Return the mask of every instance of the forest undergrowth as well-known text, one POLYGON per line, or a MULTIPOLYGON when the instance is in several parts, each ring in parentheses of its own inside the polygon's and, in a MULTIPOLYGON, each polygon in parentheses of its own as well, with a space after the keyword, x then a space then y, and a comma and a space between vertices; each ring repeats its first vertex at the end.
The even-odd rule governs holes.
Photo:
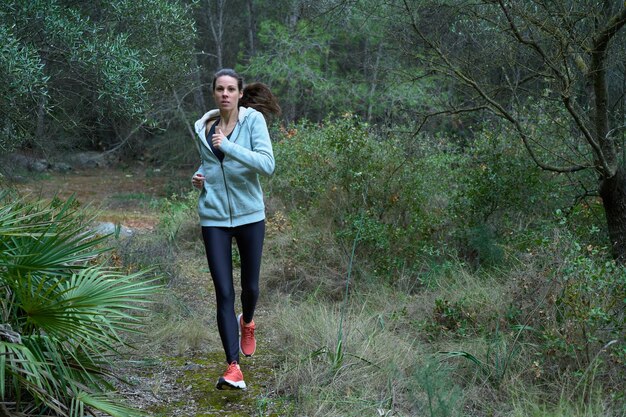
MULTIPOLYGON (((417 146, 409 150, 390 135, 381 150, 376 134, 348 115, 325 126, 300 125, 277 133, 275 151, 279 169, 265 184, 267 196, 267 238, 264 252, 261 305, 258 318, 260 342, 258 361, 265 363, 261 385, 252 414, 308 416, 491 416, 584 417, 624 415, 624 295, 626 271, 610 259, 597 216, 597 201, 591 200, 567 210, 567 196, 545 200, 545 195, 556 196, 550 189, 564 185, 534 169, 517 148, 504 145, 499 134, 487 133, 468 156, 445 149, 433 153, 417 146), (476 158, 488 162, 482 169, 473 169, 476 158), (496 163, 507 154, 506 167, 496 163)), ((202 249, 195 225, 195 194, 185 191, 161 204, 158 237, 168 243, 150 245, 169 249, 171 284, 187 288, 186 280, 196 276, 208 289, 202 249)), ((198 321, 191 312, 174 332, 183 352, 219 345, 211 328, 211 312, 198 321), (193 328, 200 323, 208 339, 201 339, 193 328)))
POLYGON ((3 0, 0 4, 0 354, 0 415, 78 417, 98 412, 115 417, 211 416, 626 417, 626 280, 624 227, 626 186, 626 3, 619 1, 507 1, 318 1, 308 0, 217 2, 166 0, 132 1, 3 0), (212 287, 197 223, 197 194, 188 181, 198 162, 193 121, 213 105, 213 72, 225 66, 235 68, 247 83, 264 82, 280 102, 282 115, 268 123, 278 169, 262 182, 267 205, 267 228, 258 319, 259 353, 242 364, 249 391, 224 393, 212 386, 225 367, 215 324, 212 287))
MULTIPOLYGON (((261 298, 256 317, 259 345, 256 357, 241 362, 249 391, 239 393, 215 391, 214 382, 223 370, 223 356, 215 324, 211 284, 196 219, 196 196, 186 175, 168 175, 157 171, 143 172, 141 178, 156 176, 161 188, 155 193, 136 191, 108 197, 99 217, 122 224, 129 218, 143 218, 132 237, 111 237, 115 255, 111 261, 128 270, 157 267, 162 275, 164 291, 149 307, 143 334, 131 337, 134 347, 119 364, 123 382, 116 385, 129 402, 155 416, 257 415, 262 416, 317 416, 620 417, 625 415, 624 387, 624 301, 626 270, 611 260, 597 218, 597 201, 588 201, 565 212, 565 199, 545 199, 559 183, 536 170, 513 148, 502 145, 496 134, 487 134, 469 155, 446 149, 426 153, 420 144, 410 149, 389 134, 384 147, 368 126, 345 116, 328 127, 303 125, 276 133, 277 172, 264 182, 267 205, 267 232, 262 269, 261 298), (507 154, 507 166, 498 166, 498 154, 507 154), (479 170, 474 168, 476 160, 492 161, 479 170)), ((70 185, 74 174, 62 178, 70 185)), ((439 146, 435 140, 422 146, 439 146)), ((131 182, 136 173, 124 175, 131 182)))

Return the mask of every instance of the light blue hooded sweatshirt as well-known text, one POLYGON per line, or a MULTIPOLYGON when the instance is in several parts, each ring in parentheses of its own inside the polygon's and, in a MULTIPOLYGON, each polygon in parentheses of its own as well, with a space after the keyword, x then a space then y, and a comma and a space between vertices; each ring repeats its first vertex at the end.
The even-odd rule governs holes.
POLYGON ((253 108, 239 107, 238 121, 229 138, 221 143, 220 149, 225 155, 221 163, 209 147, 206 122, 219 116, 219 110, 212 110, 203 115, 195 124, 195 130, 198 136, 198 146, 202 163, 196 172, 205 176, 205 182, 199 197, 198 210, 201 226, 234 227, 256 222, 265 219, 265 209, 259 174, 269 176, 274 172, 275 162, 269 134, 264 116, 253 108))

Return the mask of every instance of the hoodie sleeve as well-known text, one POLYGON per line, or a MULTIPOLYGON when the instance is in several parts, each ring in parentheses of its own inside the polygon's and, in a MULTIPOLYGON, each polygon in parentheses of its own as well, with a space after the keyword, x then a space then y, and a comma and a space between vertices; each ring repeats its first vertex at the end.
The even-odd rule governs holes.
POLYGON ((262 175, 269 176, 273 174, 275 167, 275 163, 272 146, 266 122, 264 117, 260 112, 254 111, 248 118, 247 123, 250 123, 250 141, 251 149, 250 149, 227 140, 222 142, 220 149, 225 153, 245 166, 262 175))
POLYGON ((196 174, 200 174, 204 176, 205 176, 204 171, 202 164, 200 164, 200 165, 196 171, 193 175, 194 177, 196 174))

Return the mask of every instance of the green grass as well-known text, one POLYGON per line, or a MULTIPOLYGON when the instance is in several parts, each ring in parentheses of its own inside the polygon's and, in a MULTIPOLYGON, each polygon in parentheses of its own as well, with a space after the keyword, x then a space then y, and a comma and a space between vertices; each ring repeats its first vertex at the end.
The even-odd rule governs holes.
MULTIPOLYGON (((293 228, 283 225, 280 232, 269 236, 264 264, 266 283, 264 304, 270 315, 266 320, 272 327, 271 350, 280 354, 281 362, 274 384, 285 397, 294 399, 299 416, 350 416, 373 415, 413 416, 592 417, 599 416, 624 417, 624 398, 610 393, 620 391, 619 375, 624 375, 623 365, 615 362, 619 349, 612 345, 598 352, 593 368, 579 367, 560 352, 547 350, 543 337, 545 329, 556 325, 560 307, 555 302, 558 286, 549 274, 572 266, 561 239, 535 249, 532 256, 513 257, 497 268, 483 269, 471 268, 460 260, 449 259, 442 268, 429 268, 426 282, 408 272, 393 284, 379 278, 370 270, 362 269, 357 255, 354 265, 359 272, 348 286, 348 302, 343 297, 346 287, 327 285, 340 279, 346 284, 349 263, 346 259, 330 261, 333 268, 324 268, 324 264, 303 263, 294 265, 293 259, 308 259, 307 254, 341 254, 342 248, 331 246, 337 243, 331 239, 318 240, 318 247, 304 223, 296 222, 293 228), (319 285, 315 287, 311 276, 318 276, 319 285), (334 268, 343 264, 346 269, 342 273, 334 268), (337 331, 342 322, 344 327, 339 337, 337 331)), ((317 230, 317 236, 325 236, 324 230, 317 230)))
POLYGON ((298 399, 298 409, 305 415, 340 415, 351 416, 370 415, 377 410, 393 410, 400 415, 411 415, 415 406, 414 402, 398 403, 396 396, 398 392, 406 392, 412 384, 415 369, 428 360, 429 356, 414 334, 397 332, 395 328, 385 326, 381 320, 379 314, 371 314, 373 307, 367 299, 367 295, 357 293, 352 296, 352 301, 343 313, 339 305, 332 306, 322 300, 293 301, 277 303, 268 321, 274 330, 273 338, 276 347, 280 346, 284 360, 276 381, 278 390, 288 392, 298 399), (343 314, 344 327, 343 337, 341 341, 342 359, 338 362, 337 354, 338 350, 337 328, 343 314))

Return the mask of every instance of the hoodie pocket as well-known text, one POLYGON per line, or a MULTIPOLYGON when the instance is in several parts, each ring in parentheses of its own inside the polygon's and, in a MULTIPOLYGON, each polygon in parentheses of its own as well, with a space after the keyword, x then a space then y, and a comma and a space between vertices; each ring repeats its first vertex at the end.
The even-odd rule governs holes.
POLYGON ((258 179, 254 178, 250 180, 234 182, 231 189, 231 200, 234 215, 246 215, 263 209, 264 205, 263 204, 262 196, 258 190, 260 190, 258 183, 258 179))
POLYGON ((227 194, 222 181, 218 178, 207 178, 205 181, 204 186, 201 192, 199 202, 199 210, 201 217, 213 219, 223 219, 228 218, 229 214, 227 198, 227 194))

